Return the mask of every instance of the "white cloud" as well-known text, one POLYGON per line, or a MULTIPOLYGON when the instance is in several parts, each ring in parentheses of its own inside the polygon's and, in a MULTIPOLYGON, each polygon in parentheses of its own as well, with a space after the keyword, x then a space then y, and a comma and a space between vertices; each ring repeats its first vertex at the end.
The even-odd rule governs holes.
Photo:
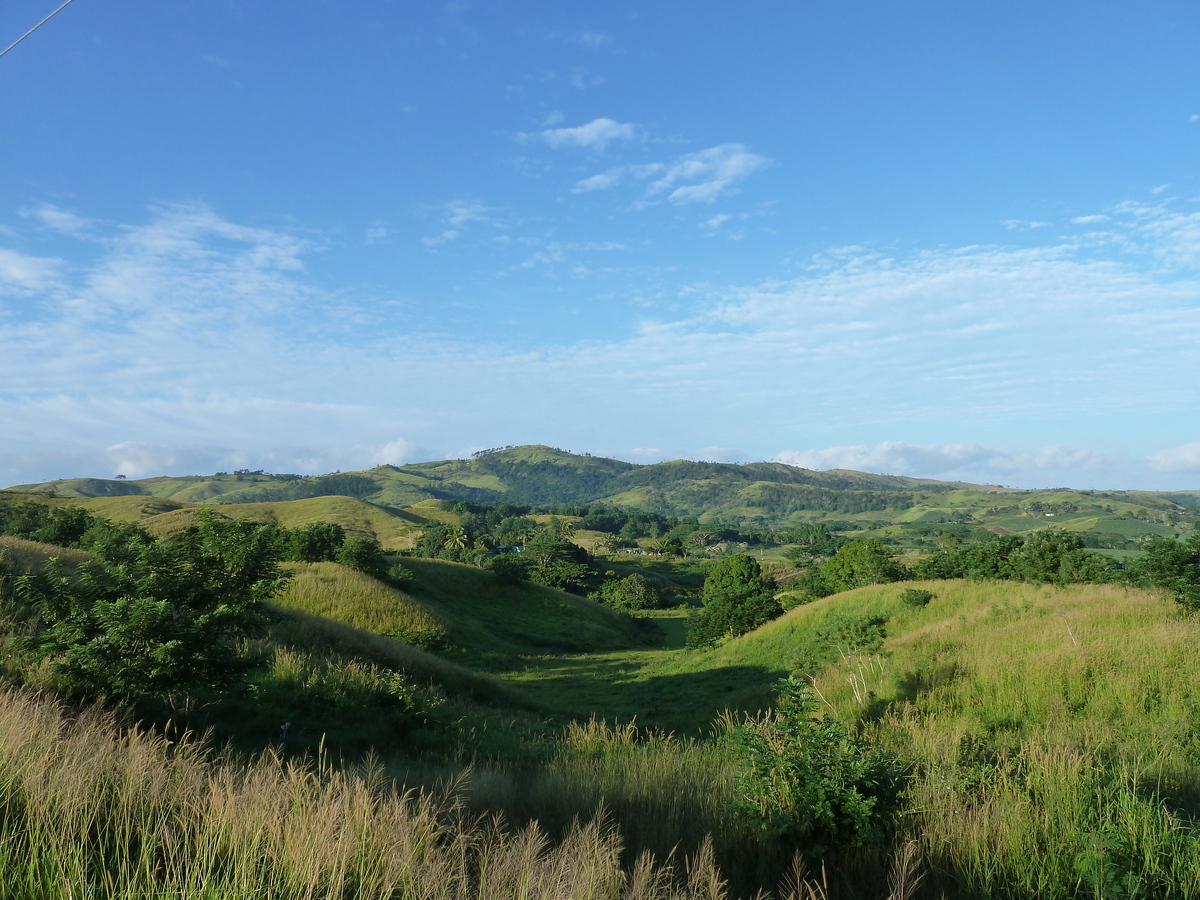
MULTIPOLYGON (((304 268, 319 246, 280 229, 242 227, 198 206, 158 207, 140 224, 98 223, 71 264, 22 254, 0 257, 0 269, 33 298, 0 304, 13 312, 0 329, 0 468, 14 482, 71 474, 66 462, 89 454, 107 468, 106 446, 129 466, 174 465, 187 470, 239 467, 228 454, 244 453, 249 468, 304 472, 365 467, 398 435, 420 446, 462 446, 489 435, 493 444, 539 441, 559 446, 738 447, 759 457, 781 446, 796 448, 792 461, 984 480, 1078 482, 1074 476, 1107 478, 1110 486, 1195 485, 1183 452, 1162 451, 1152 464, 1138 458, 1190 436, 1157 437, 1166 422, 1191 422, 1200 412, 1193 371, 1200 338, 1200 217, 1165 204, 1114 207, 1104 229, 1031 247, 962 247, 891 255, 857 247, 838 248, 814 258, 791 279, 739 286, 685 285, 672 318, 661 302, 648 321, 621 307, 630 331, 606 337, 586 307, 575 320, 555 319, 555 339, 536 329, 547 309, 511 302, 473 309, 481 322, 476 339, 420 331, 347 289, 334 294, 304 268), (1106 421, 1114 422, 1114 440, 1150 442, 1124 459, 1057 443, 1106 421), (963 435, 959 444, 855 442, 848 435, 908 436, 925 433, 963 435), (509 321, 521 326, 519 338, 504 338, 509 321), (281 441, 309 450, 271 450, 281 441)), ((485 213, 468 205, 441 213, 471 226, 485 213)), ((561 243, 565 263, 604 246, 561 243)), ((548 251, 550 241, 523 252, 548 251)))
POLYGON ((1200 442, 1193 442, 1162 450, 1150 457, 1150 465, 1154 470, 1167 473, 1200 474, 1200 442))
POLYGON ((701 461, 724 463, 739 463, 748 461, 749 457, 740 448, 723 446, 712 446, 703 448, 696 452, 694 458, 701 461))
POLYGON ((1073 224, 1092 224, 1105 222, 1109 220, 1109 216, 1100 214, 1076 217, 1071 220, 1073 224))
POLYGON ((491 209, 479 202, 462 199, 449 201, 443 208, 440 217, 444 230, 437 235, 423 238, 423 243, 429 247, 435 247, 457 239, 471 223, 485 223, 491 221, 491 209))
POLYGON ((749 152, 742 144, 725 144, 694 153, 684 155, 669 163, 655 163, 619 166, 578 181, 571 190, 578 194, 615 187, 627 181, 655 179, 647 186, 644 195, 646 199, 661 197, 680 205, 698 202, 712 202, 722 196, 735 193, 740 182, 769 165, 771 161, 765 157, 749 152))
POLYGON ((585 67, 580 66, 571 68, 569 78, 569 82, 574 89, 583 90, 602 85, 605 81, 604 77, 590 72, 585 67))
POLYGON ((1084 470, 1102 468, 1108 460, 1102 455, 1088 449, 1057 446, 1036 448, 1010 447, 988 447, 969 442, 935 445, 914 445, 901 441, 886 441, 872 447, 864 445, 831 447, 818 450, 785 451, 776 455, 775 460, 804 468, 817 470, 846 469, 877 473, 935 478, 964 473, 988 473, 1009 476, 1014 474, 1063 469, 1084 470))
POLYGON ((386 444, 373 453, 373 465, 387 464, 400 466, 413 462, 430 459, 429 453, 413 442, 401 437, 386 444))
POLYGON ((598 118, 582 126, 546 129, 534 135, 522 134, 522 140, 536 139, 543 141, 552 148, 577 147, 599 151, 603 151, 611 141, 632 140, 635 136, 634 126, 630 123, 622 123, 606 118, 598 118))
POLYGON ((57 285, 59 280, 62 261, 58 259, 28 256, 17 251, 0 247, 0 298, 7 294, 27 295, 34 292, 45 291, 57 285))
POLYGON ((647 192, 648 196, 666 193, 667 199, 675 203, 710 202, 734 190, 737 183, 770 164, 768 158, 749 152, 742 144, 724 144, 712 148, 683 156, 668 166, 662 176, 650 185, 647 192))
POLYGON ((1010 219, 1002 221, 1001 225, 1010 230, 1029 230, 1047 227, 1049 223, 1041 221, 1030 221, 1010 219))
POLYGON ((21 214, 36 220, 46 227, 61 234, 78 235, 87 232, 95 223, 80 216, 75 213, 48 203, 41 203, 33 208, 22 210, 21 214))
POLYGON ((1193 122, 1200 121, 1200 114, 1192 114, 1189 118, 1189 122, 1193 122))
POLYGON ((629 461, 641 464, 651 464, 663 461, 669 458, 667 454, 661 449, 656 447, 637 447, 630 451, 622 457, 629 461))
POLYGON ((391 233, 385 223, 377 222, 372 224, 365 229, 364 236, 365 240, 369 244, 377 243, 385 241, 389 238, 391 233))
POLYGON ((630 167, 623 166, 613 168, 581 180, 576 183, 572 189, 573 193, 586 193, 598 190, 605 190, 616 186, 623 182, 630 173, 630 167))
POLYGON ((137 478, 169 474, 204 474, 250 467, 253 460, 249 454, 239 450, 198 446, 176 446, 165 444, 135 441, 126 441, 106 447, 105 453, 112 473, 137 478))

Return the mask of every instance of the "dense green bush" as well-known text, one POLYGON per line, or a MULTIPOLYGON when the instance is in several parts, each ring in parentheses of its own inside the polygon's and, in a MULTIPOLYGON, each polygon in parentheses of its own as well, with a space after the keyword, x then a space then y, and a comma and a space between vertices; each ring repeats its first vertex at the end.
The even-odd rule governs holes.
POLYGON ((842 546, 833 557, 821 566, 821 577, 831 592, 835 593, 869 585, 888 583, 904 579, 908 572, 891 558, 877 539, 859 539, 842 546))
POLYGON ((622 611, 632 611, 657 608, 662 605, 662 595, 658 590, 645 576, 635 573, 621 579, 611 579, 603 582, 598 590, 588 596, 603 604, 622 611))
POLYGON ((950 547, 921 561, 914 567, 913 576, 922 579, 949 579, 953 578, 1021 580, 1033 583, 1065 584, 1074 583, 1103 583, 1121 578, 1121 566, 1115 559, 1085 550, 1080 535, 1057 528, 1046 528, 1024 538, 1018 535, 1004 535, 992 540, 950 547))
POLYGON ((744 634, 781 615, 784 610, 775 596, 775 583, 763 574, 757 560, 744 554, 736 554, 721 560, 708 573, 703 587, 704 607, 691 615, 688 624, 687 647, 692 648, 711 646, 728 637, 734 637, 744 634))
POLYGON ((832 850, 882 841, 900 805, 904 775, 895 759, 879 753, 851 735, 845 726, 830 716, 817 717, 818 705, 810 685, 794 676, 783 682, 775 713, 755 719, 732 731, 733 742, 743 764, 738 778, 741 811, 769 838, 792 841, 809 860, 822 859, 832 850))
POLYGON ((70 576, 52 558, 42 574, 18 579, 17 598, 40 616, 42 628, 22 641, 26 648, 49 660, 67 688, 89 696, 109 696, 125 700, 180 691, 216 692, 237 681, 249 664, 236 647, 240 638, 260 632, 266 623, 264 603, 282 588, 285 580, 277 571, 277 544, 267 528, 241 520, 230 522, 202 514, 194 526, 161 542, 135 538, 123 543, 99 544, 94 550, 96 561, 70 576))
POLYGON ((921 608, 928 605, 936 595, 932 592, 927 590, 914 588, 908 588, 901 592, 900 599, 901 603, 907 606, 915 608, 921 608))
POLYGON ((372 539, 361 536, 352 536, 345 539, 334 556, 336 562, 378 578, 384 577, 386 573, 386 566, 380 545, 372 539))

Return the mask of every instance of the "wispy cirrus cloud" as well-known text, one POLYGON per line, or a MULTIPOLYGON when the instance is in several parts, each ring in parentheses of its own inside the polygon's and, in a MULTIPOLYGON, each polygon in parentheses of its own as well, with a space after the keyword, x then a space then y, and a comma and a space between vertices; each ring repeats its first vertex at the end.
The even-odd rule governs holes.
POLYGON ((683 155, 668 163, 653 163, 618 166, 576 182, 572 189, 574 193, 586 193, 613 188, 628 182, 647 182, 643 194, 643 203, 661 199, 679 205, 695 203, 711 203, 721 197, 736 193, 741 182, 770 165, 771 161, 766 157, 750 152, 744 145, 730 143, 683 155))
POLYGON ((613 36, 603 31, 591 30, 585 30, 574 34, 569 37, 570 42, 594 49, 600 49, 609 47, 614 44, 614 40, 613 36))
POLYGON ((0 247, 0 296, 24 296, 47 290, 58 284, 63 266, 63 261, 59 259, 27 255, 18 251, 0 247))
POLYGON ((459 238, 467 227, 473 223, 485 223, 491 221, 491 209, 480 202, 467 199, 456 199, 447 203, 441 210, 440 221, 443 229, 439 234, 423 238, 424 245, 432 248, 442 245, 459 238))
POLYGON ((769 165, 770 161, 765 157, 750 152, 744 145, 731 143, 684 155, 667 166, 661 176, 657 177, 647 188, 647 196, 665 195, 669 201, 681 204, 697 202, 712 202, 719 197, 735 190, 738 183, 769 165))
POLYGON ((575 147, 601 152, 612 142, 633 140, 636 135, 634 126, 630 123, 621 123, 609 118, 598 118, 583 125, 571 127, 549 128, 537 133, 523 133, 519 136, 522 141, 540 141, 554 149, 575 147))
POLYGON ((80 235, 89 231, 96 223, 73 212, 49 203, 40 203, 35 206, 22 210, 20 215, 34 220, 53 231, 67 235, 80 235))

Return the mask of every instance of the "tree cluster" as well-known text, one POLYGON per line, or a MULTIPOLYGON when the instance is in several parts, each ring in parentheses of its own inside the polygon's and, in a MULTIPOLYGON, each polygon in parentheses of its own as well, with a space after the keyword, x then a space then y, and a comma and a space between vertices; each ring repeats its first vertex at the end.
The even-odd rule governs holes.
POLYGON ((722 559, 713 566, 706 576, 703 589, 704 606, 692 614, 688 623, 687 647, 693 648, 712 646, 727 638, 744 634, 781 615, 784 610, 775 598, 776 584, 763 573, 757 559, 743 554, 735 554, 722 559))
POLYGON ((17 579, 16 598, 35 617, 33 630, 19 645, 48 661, 65 688, 89 697, 106 696, 126 701, 149 695, 218 692, 237 682, 250 664, 237 645, 243 638, 261 633, 266 621, 264 602, 281 590, 286 580, 277 569, 278 546, 266 527, 241 520, 233 522, 202 514, 193 527, 157 542, 140 533, 92 545, 94 561, 69 574, 52 558, 42 573, 17 579))
POLYGON ((990 541, 950 547, 919 562, 913 569, 912 576, 919 579, 943 579, 956 578, 1017 580, 1043 584, 1096 583, 1112 581, 1121 577, 1122 566, 1115 560, 1086 550, 1079 535, 1056 528, 1049 528, 1032 533, 1028 538, 1017 535, 1002 535, 990 541))

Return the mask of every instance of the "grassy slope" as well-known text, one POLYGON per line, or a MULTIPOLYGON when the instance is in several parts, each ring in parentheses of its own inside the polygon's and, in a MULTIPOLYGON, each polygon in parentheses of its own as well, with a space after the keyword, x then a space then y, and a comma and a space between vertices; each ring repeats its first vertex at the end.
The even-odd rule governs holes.
POLYGON ((409 559, 403 562, 417 576, 407 591, 419 604, 448 625, 452 647, 445 655, 473 668, 501 672, 523 667, 532 658, 546 655, 600 652, 636 647, 643 641, 643 632, 631 619, 584 598, 527 582, 511 585, 499 584, 489 573, 472 566, 444 561, 409 559))
MULTIPOLYGON (((893 699, 901 698, 899 685, 910 684, 921 666, 930 664, 918 655, 906 656, 913 632, 940 631, 951 645, 969 635, 960 652, 963 666, 990 646, 1005 648, 1014 672, 1021 672, 1027 645, 1012 645, 1007 633, 1008 617, 1018 616, 1042 629, 1044 640, 1054 647, 1069 639, 1067 623, 1079 634, 1108 635, 1109 650, 1121 649, 1131 622, 1110 616, 1115 603, 1142 611, 1152 632, 1138 641, 1152 645, 1163 629, 1174 632, 1177 647, 1200 636, 1200 627, 1176 619, 1171 604, 1144 592, 1100 586, 1062 589, 1011 583, 954 582, 921 584, 939 595, 925 610, 912 610, 899 603, 899 594, 914 583, 866 588, 830 597, 796 609, 756 631, 714 649, 698 652, 664 649, 613 652, 535 661, 528 670, 507 676, 548 706, 557 706, 564 717, 586 717, 593 711, 626 720, 636 714, 642 723, 692 733, 705 728, 722 708, 754 710, 769 704, 773 683, 802 663, 814 631, 832 614, 890 615, 888 649, 895 654, 888 671, 893 699)), ((886 703, 889 695, 875 685, 878 703, 886 703)), ((1104 662, 1105 671, 1120 664, 1112 660, 1104 662)), ((848 671, 837 675, 848 685, 848 671)), ((1138 697, 1138 686, 1126 686, 1138 697)))
POLYGON ((447 625, 403 592, 362 573, 331 562, 315 563, 290 563, 285 566, 292 576, 285 591, 276 598, 279 605, 383 635, 406 631, 447 632, 447 625))

